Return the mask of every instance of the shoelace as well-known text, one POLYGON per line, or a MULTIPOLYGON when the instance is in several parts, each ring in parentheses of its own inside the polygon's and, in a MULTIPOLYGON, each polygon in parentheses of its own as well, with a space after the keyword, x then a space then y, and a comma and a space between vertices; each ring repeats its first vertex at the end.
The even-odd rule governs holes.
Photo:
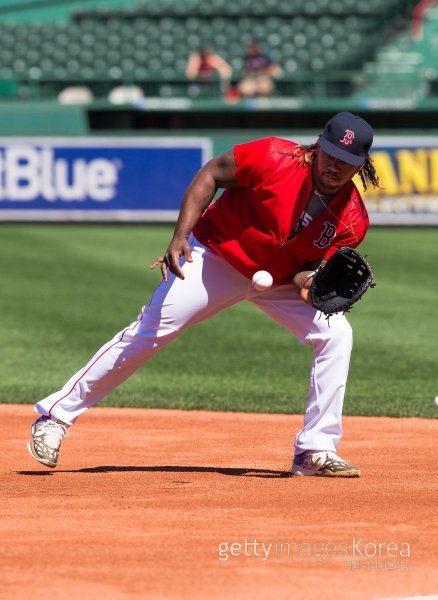
POLYGON ((328 464, 347 465, 349 464, 338 456, 337 456, 335 452, 331 451, 324 451, 312 454, 311 463, 316 466, 317 465, 321 467, 328 464))
POLYGON ((326 458, 324 462, 321 464, 330 464, 330 463, 334 466, 349 467, 351 466, 348 462, 340 458, 335 452, 331 451, 327 451, 326 454, 326 458))
POLYGON ((60 423, 55 422, 51 420, 48 420, 39 425, 36 435, 39 436, 44 436, 44 441, 48 447, 53 448, 58 448, 61 442, 64 437, 68 437, 67 427, 60 423))

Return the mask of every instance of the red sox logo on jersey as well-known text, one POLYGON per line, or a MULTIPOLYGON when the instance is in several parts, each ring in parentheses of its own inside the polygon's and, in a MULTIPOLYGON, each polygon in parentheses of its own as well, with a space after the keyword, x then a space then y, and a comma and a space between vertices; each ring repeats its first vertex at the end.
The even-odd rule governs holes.
POLYGON ((320 248, 324 248, 328 246, 333 238, 335 237, 336 233, 336 228, 333 224, 328 221, 324 221, 324 228, 319 237, 318 240, 314 241, 314 245, 320 248))
POLYGON ((355 137, 355 136, 354 132, 348 129, 345 130, 344 138, 340 140, 340 142, 346 145, 351 145, 355 137))

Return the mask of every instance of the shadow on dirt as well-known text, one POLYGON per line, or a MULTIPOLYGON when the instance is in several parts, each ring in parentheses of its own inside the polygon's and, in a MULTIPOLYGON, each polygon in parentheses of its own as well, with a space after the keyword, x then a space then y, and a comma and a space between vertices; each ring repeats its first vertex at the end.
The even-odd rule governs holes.
POLYGON ((285 478, 291 476, 290 471, 281 471, 265 469, 239 468, 208 467, 196 466, 170 466, 166 465, 160 466, 109 466, 101 466, 85 468, 74 470, 38 471, 18 471, 17 474, 28 476, 42 476, 53 475, 57 473, 86 473, 129 472, 158 472, 181 473, 216 473, 229 476, 238 476, 268 478, 285 478))

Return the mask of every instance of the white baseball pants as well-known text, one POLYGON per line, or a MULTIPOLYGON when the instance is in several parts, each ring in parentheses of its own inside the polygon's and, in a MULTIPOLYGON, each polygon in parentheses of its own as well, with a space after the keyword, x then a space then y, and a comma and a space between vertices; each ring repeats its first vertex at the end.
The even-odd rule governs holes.
POLYGON ((315 309, 301 300, 291 286, 274 286, 266 292, 257 292, 249 281, 217 254, 203 246, 192 235, 191 240, 193 263, 180 260, 186 278, 182 280, 170 274, 168 283, 162 282, 155 290, 149 304, 143 307, 136 321, 119 333, 96 353, 86 366, 73 376, 62 389, 37 403, 35 407, 36 412, 73 424, 78 417, 124 381, 144 363, 191 325, 208 319, 223 309, 243 300, 251 301, 274 320, 289 330, 301 342, 313 346, 313 361, 311 371, 308 403, 304 418, 304 427, 296 436, 295 444, 297 454, 306 450, 336 450, 342 434, 342 409, 352 345, 351 327, 343 315, 334 315, 329 322, 315 309))

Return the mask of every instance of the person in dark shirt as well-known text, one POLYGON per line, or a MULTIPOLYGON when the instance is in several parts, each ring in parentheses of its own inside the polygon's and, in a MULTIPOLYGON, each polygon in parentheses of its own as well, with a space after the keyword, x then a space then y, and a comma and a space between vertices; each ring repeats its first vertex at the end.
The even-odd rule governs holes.
POLYGON ((247 44, 247 53, 245 59, 243 70, 245 75, 238 85, 239 95, 245 98, 257 96, 269 96, 275 89, 274 78, 278 76, 281 70, 279 66, 268 53, 263 52, 260 44, 257 40, 253 40, 247 44))

